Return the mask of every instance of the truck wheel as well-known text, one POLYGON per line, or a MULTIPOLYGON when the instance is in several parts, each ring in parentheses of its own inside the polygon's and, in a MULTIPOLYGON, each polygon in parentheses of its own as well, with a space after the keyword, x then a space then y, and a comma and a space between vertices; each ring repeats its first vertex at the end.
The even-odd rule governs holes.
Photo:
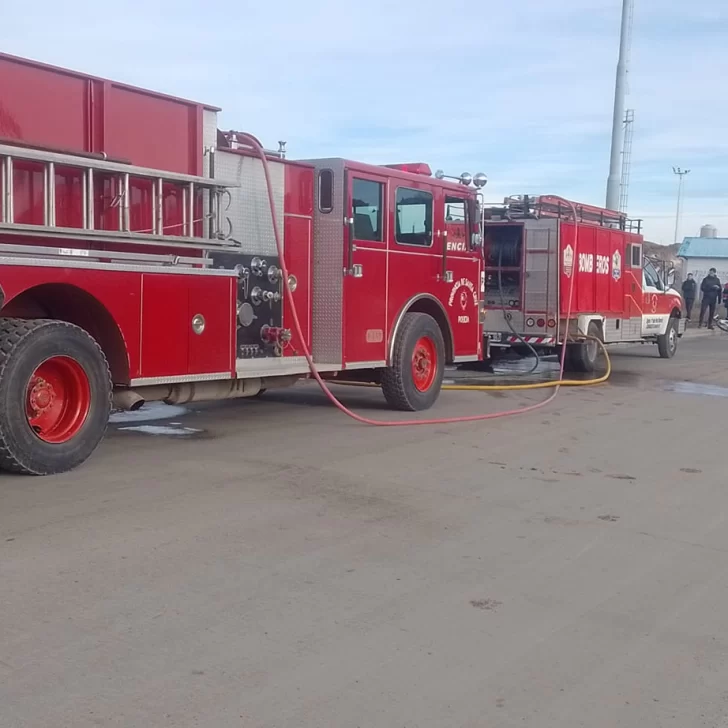
POLYGON ((673 357, 676 352, 678 344, 678 323, 676 317, 670 317, 665 334, 658 336, 657 339, 658 348, 660 357, 664 359, 669 359, 673 357))
MULTIPOLYGON (((600 352, 600 348, 596 341, 587 339, 577 343, 569 344, 567 350, 567 358, 566 362, 570 371, 582 373, 594 373, 600 352)), ((590 322, 587 334, 591 337, 601 339, 601 329, 597 322, 590 322)))
POLYGON ((9 319, 0 319, 0 463, 0 469, 24 474, 44 475, 68 471, 85 461, 93 452, 105 434, 111 408, 111 382, 106 358, 94 339, 80 328, 64 321, 9 319))
POLYGON ((394 409, 404 411, 418 411, 428 409, 433 405, 440 393, 444 372, 445 348, 442 332, 433 318, 424 313, 406 313, 403 318, 398 332, 390 367, 382 371, 381 384, 384 395, 389 405, 394 409))

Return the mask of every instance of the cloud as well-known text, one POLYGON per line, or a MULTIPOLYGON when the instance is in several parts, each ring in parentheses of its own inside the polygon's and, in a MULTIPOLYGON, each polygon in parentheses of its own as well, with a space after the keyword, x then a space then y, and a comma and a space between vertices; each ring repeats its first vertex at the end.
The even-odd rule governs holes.
MULTIPOLYGON (((6 5, 0 12, 0 46, 6 51, 223 106, 221 127, 251 130, 270 146, 285 138, 294 157, 345 156, 372 162, 425 161, 448 172, 485 171, 490 179, 490 195, 557 192, 594 205, 603 203, 607 176, 620 8, 618 0, 522 0, 518 3, 476 3, 453 0, 446 6, 433 0, 375 0, 356 5, 338 0, 280 0, 275 5, 249 0, 214 7, 189 0, 131 0, 112 7, 85 0, 67 4, 38 0, 31 5, 6 5)), ((692 168, 686 195, 686 230, 689 211, 722 214, 728 138, 721 126, 728 113, 728 97, 721 91, 728 72, 728 52, 722 39, 728 31, 728 11, 723 0, 702 0, 700 5, 637 0, 628 105, 636 115, 629 213, 646 216, 649 237, 671 243, 676 189, 672 165, 692 168)))

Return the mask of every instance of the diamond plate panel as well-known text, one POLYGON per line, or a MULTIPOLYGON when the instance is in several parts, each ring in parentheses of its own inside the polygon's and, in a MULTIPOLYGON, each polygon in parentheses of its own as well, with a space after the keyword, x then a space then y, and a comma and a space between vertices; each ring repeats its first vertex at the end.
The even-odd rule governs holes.
POLYGON ((614 319, 606 319, 604 323, 604 341, 608 343, 621 341, 623 332, 624 331, 623 326, 629 323, 629 321, 614 319), (620 324, 619 329, 617 326, 618 320, 620 324))
POLYGON ((550 240, 553 233, 553 226, 550 221, 529 221, 526 225, 526 247, 527 251, 542 250, 550 250, 550 240))
MULTIPOLYGON (((204 153, 208 148, 216 148, 217 144, 217 112, 212 110, 203 109, 203 172, 203 176, 210 177, 210 157, 209 153, 204 153)), ((219 173, 217 176, 220 177, 219 173)))
POLYGON ((545 312, 547 309, 547 302, 549 290, 549 255, 544 253, 526 254, 525 306, 525 312, 534 311, 545 312))
POLYGON ((345 191, 344 186, 344 162, 340 159, 307 160, 316 167, 314 218, 313 273, 313 312, 312 353, 317 362, 342 362, 342 324, 343 292, 345 191), (319 204, 318 172, 322 169, 331 169, 334 177, 333 194, 333 210, 329 213, 320 213, 319 204))
POLYGON ((606 342, 633 341, 641 338, 642 321, 641 317, 626 319, 620 319, 620 325, 617 329, 617 319, 607 319, 604 325, 605 329, 604 333, 606 342))
MULTIPOLYGON (((230 221, 232 228, 232 238, 241 244, 241 252, 256 255, 278 255, 270 212, 270 208, 262 165, 258 159, 218 149, 216 156, 215 176, 221 179, 237 182, 241 187, 230 189, 230 205, 226 205, 224 196, 222 202, 223 229, 227 229, 226 218, 230 221)), ((268 163, 271 176, 278 225, 282 236, 284 228, 284 208, 285 164, 270 159, 268 163)))
POLYGON ((505 312, 497 309, 490 309, 485 312, 485 316, 484 331, 488 333, 502 332, 505 333, 512 333, 512 330, 507 321, 505 316, 510 316, 510 320, 513 327, 520 333, 525 333, 525 316, 522 311, 514 310, 509 310, 505 312))
POLYGON ((642 332, 642 317, 636 317, 623 321, 622 336, 622 340, 637 340, 641 338, 642 332))

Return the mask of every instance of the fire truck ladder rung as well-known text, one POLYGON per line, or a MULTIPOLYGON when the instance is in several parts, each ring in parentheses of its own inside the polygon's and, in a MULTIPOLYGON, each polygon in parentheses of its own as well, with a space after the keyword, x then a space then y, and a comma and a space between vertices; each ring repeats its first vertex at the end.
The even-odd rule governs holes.
POLYGON ((177 247, 192 247, 196 249, 235 249, 239 247, 223 239, 220 196, 239 184, 210 178, 158 170, 116 162, 0 144, 0 231, 38 237, 61 237, 81 240, 177 247), (43 165, 43 225, 15 223, 14 195, 16 162, 28 161, 43 165), (81 216, 83 227, 75 228, 56 226, 56 166, 81 170, 81 216), (113 197, 110 207, 118 207, 118 231, 95 230, 95 173, 111 174, 113 197), (130 184, 132 178, 151 181, 151 230, 131 230, 130 184), (164 203, 165 183, 174 184, 181 192, 182 222, 174 225, 182 230, 180 235, 165 234, 164 203), (204 195, 209 209, 209 228, 204 224, 206 215, 199 220, 195 219, 196 198, 201 191, 203 196, 202 207, 205 208, 204 195), (194 235, 196 223, 200 223, 201 236, 194 235))
POLYGON ((6 254, 18 257, 31 258, 49 257, 56 258, 60 256, 78 259, 88 259, 112 262, 146 263, 157 265, 210 267, 214 261, 208 257, 198 257, 130 252, 63 248, 59 247, 19 245, 0 243, 0 255, 6 254))
POLYGON ((0 223, 0 231, 5 236, 10 235, 20 237, 54 238, 58 239, 121 244, 173 248, 180 248, 215 251, 239 252, 241 246, 222 240, 213 240, 206 238, 189 238, 166 235, 149 235, 136 232, 91 230, 57 227, 53 228, 29 224, 0 223))

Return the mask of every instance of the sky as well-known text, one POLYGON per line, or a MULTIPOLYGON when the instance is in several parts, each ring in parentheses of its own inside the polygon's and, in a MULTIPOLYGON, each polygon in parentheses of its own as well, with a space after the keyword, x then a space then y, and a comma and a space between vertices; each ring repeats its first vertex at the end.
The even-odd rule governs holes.
MULTIPOLYGON (((486 172, 488 202, 514 194, 558 194, 586 203, 604 205, 622 0, 521 0, 517 2, 406 0, 280 0, 269 2, 202 3, 197 0, 122 0, 114 5, 85 0, 14 3, 0 1, 0 50, 222 107, 220 128, 251 131, 271 148, 286 139, 291 158, 339 156, 375 163, 424 161, 449 174, 486 172)), ((728 238, 728 43, 728 4, 723 0, 635 0, 627 106, 635 115, 628 215, 645 219, 645 237, 657 243, 673 243, 677 189, 673 165, 687 169, 680 237, 698 234, 701 224, 712 223, 728 238)))

